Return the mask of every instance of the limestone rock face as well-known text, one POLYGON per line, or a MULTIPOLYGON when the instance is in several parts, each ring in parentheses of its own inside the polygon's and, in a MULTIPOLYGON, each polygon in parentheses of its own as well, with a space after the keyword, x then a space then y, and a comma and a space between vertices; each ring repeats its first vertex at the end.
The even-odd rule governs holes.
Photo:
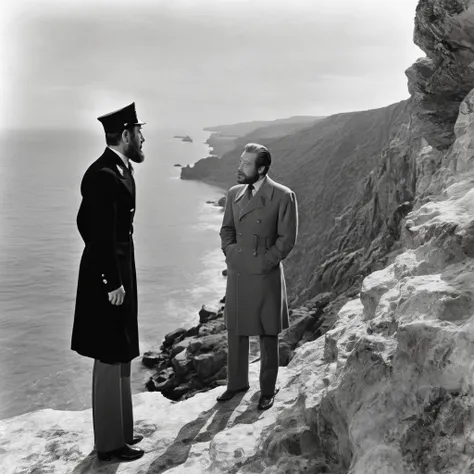
POLYGON ((459 104, 473 87, 474 81, 474 2, 470 0, 423 0, 418 4, 415 22, 414 42, 426 53, 427 57, 419 60, 407 70, 410 93, 418 106, 416 116, 418 120, 415 125, 431 146, 443 149, 449 147, 454 139, 452 127, 458 115, 459 104))

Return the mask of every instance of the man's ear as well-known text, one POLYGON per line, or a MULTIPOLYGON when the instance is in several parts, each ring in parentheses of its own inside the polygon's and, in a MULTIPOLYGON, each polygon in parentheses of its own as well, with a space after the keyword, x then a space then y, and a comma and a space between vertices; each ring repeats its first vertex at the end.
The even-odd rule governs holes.
POLYGON ((124 129, 122 132, 122 141, 127 144, 129 143, 130 139, 130 131, 128 129, 124 129))
POLYGON ((257 171, 260 177, 261 176, 263 175, 265 170, 265 166, 260 166, 257 171))

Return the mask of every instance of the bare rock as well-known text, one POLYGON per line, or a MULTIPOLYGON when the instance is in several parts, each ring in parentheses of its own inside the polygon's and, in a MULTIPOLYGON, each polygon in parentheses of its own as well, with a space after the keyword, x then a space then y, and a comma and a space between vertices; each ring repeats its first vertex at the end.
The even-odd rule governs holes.
POLYGON ((185 335, 186 331, 187 330, 183 328, 179 328, 167 334, 164 339, 164 346, 167 347, 171 346, 177 339, 185 335))
POLYGON ((210 377, 216 373, 226 364, 227 358, 227 351, 223 349, 216 352, 203 353, 198 355, 193 358, 193 365, 196 371, 201 379, 206 379, 210 377))
POLYGON ((190 344, 196 341, 196 337, 191 337, 189 338, 185 338, 176 343, 171 347, 170 352, 170 356, 173 357, 175 356, 182 351, 186 350, 190 344))
POLYGON ((225 331, 226 327, 224 321, 220 320, 210 320, 207 325, 202 325, 199 329, 199 333, 198 331, 199 336, 206 336, 208 335, 221 333, 225 331))
POLYGON ((142 360, 143 365, 149 368, 152 368, 158 365, 163 359, 163 358, 158 352, 154 351, 149 351, 144 353, 142 360))
POLYGON ((152 377, 151 376, 146 386, 147 390, 152 391, 161 391, 169 389, 177 385, 179 380, 174 376, 176 375, 174 371, 170 366, 152 377))
POLYGON ((215 334, 209 335, 202 337, 201 342, 202 344, 200 348, 200 352, 203 353, 214 351, 227 346, 227 333, 221 333, 219 334, 215 334))
POLYGON ((199 310, 200 323, 202 324, 214 319, 215 319, 221 316, 221 315, 217 309, 208 307, 208 306, 203 305, 200 311, 199 310))
POLYGON ((337 341, 331 335, 327 334, 325 337, 324 355, 323 356, 324 361, 330 363, 337 361, 338 356, 337 341))
POLYGON ((284 366, 288 365, 294 350, 298 342, 302 339, 303 335, 313 320, 313 317, 306 311, 301 310, 292 312, 292 318, 290 326, 279 335, 279 365, 284 366))
POLYGON ((197 336, 199 332, 199 325, 191 327, 187 330, 184 336, 185 336, 185 338, 197 336))
POLYGON ((184 351, 180 352, 173 358, 171 360, 172 365, 177 375, 181 375, 181 376, 187 373, 192 365, 192 360, 187 357, 186 352, 186 351, 182 350, 184 351))
POLYGON ((145 355, 143 363, 155 368, 158 372, 146 383, 146 388, 151 391, 160 391, 165 396, 173 400, 187 399, 199 391, 208 390, 220 383, 225 382, 226 373, 225 366, 227 350, 227 335, 223 317, 222 301, 217 307, 203 306, 199 313, 201 323, 187 330, 182 328, 173 331, 167 335, 159 353, 155 352, 145 355))
POLYGON ((320 293, 311 299, 304 303, 304 306, 313 311, 320 309, 324 309, 336 296, 333 292, 325 292, 324 293, 320 293))
POLYGON ((474 25, 472 21, 472 2, 464 0, 453 0, 448 3, 443 0, 427 0, 419 3, 415 21, 414 42, 426 53, 427 57, 419 60, 406 72, 409 80, 409 90, 417 106, 416 113, 418 120, 417 126, 429 144, 436 148, 445 149, 454 142, 453 126, 459 112, 459 105, 474 85, 474 70, 472 66, 474 59, 474 25))

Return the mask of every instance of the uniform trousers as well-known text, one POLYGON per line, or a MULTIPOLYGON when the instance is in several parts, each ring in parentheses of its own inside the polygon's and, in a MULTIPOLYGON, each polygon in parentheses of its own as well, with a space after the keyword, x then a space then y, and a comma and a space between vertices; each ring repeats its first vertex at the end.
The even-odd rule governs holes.
POLYGON ((130 378, 131 372, 131 363, 104 363, 95 359, 93 370, 92 404, 95 445, 97 451, 112 451, 122 447, 133 440, 133 413, 130 378))
MULTIPOLYGON (((228 331, 228 390, 237 390, 249 386, 248 371, 249 373, 249 336, 236 335, 233 331, 228 331)), ((260 388, 262 396, 273 396, 277 379, 279 363, 278 336, 272 336, 260 335, 260 352, 261 356, 260 365, 260 388)))

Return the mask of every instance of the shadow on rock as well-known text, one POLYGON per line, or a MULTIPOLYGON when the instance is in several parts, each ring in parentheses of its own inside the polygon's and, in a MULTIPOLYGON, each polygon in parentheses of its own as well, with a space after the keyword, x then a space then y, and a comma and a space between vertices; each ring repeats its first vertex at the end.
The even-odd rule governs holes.
POLYGON ((112 474, 116 473, 119 467, 121 462, 119 460, 115 460, 108 462, 102 462, 97 459, 96 453, 95 449, 89 453, 89 455, 80 462, 74 469, 70 474, 88 474, 92 473, 103 474, 112 474))
POLYGON ((239 405, 242 399, 245 394, 242 394, 225 403, 217 403, 210 409, 204 412, 196 419, 183 426, 179 432, 175 440, 160 457, 153 461, 146 474, 160 474, 170 469, 185 463, 193 444, 210 441, 216 434, 225 428, 233 412, 239 405), (201 429, 205 426, 211 417, 214 417, 204 433, 200 433, 201 429))
POLYGON ((258 420, 262 416, 263 412, 257 409, 258 403, 260 396, 260 391, 253 394, 250 400, 249 407, 241 414, 234 420, 234 424, 252 424, 258 420))

